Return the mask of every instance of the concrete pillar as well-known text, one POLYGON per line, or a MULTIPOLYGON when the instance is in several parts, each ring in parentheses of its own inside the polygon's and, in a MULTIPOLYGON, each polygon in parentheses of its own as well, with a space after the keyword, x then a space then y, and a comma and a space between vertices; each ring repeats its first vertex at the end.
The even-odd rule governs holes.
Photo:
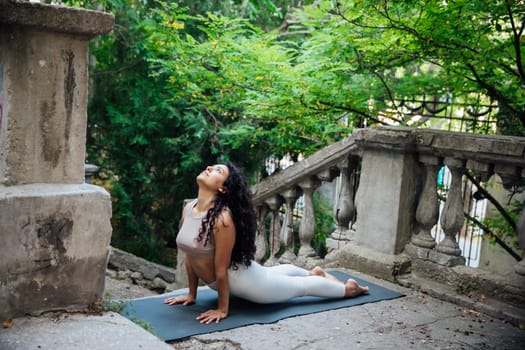
POLYGON ((109 194, 102 188, 84 183, 85 139, 87 121, 88 45, 90 38, 110 30, 114 21, 113 15, 93 11, 17 1, 0 0, 0 241, 0 319, 56 309, 82 309, 99 300, 104 290, 104 276, 109 252, 111 205, 109 194))
POLYGON ((360 181, 356 197, 357 219, 356 224, 357 228, 355 238, 357 244, 379 252, 392 255, 401 253, 410 239, 414 229, 418 172, 419 168, 413 152, 411 148, 414 143, 409 131, 404 132, 400 130, 396 132, 383 131, 379 132, 374 129, 362 129, 356 135, 356 143, 360 145, 362 150, 362 157, 360 181))

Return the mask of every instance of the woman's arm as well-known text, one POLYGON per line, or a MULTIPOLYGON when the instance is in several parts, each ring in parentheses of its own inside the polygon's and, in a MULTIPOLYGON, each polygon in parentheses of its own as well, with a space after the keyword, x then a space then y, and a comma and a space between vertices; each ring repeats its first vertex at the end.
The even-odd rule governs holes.
MULTIPOLYGON (((195 273, 187 257, 186 257, 184 262, 188 277, 189 294, 186 296, 171 297, 164 300, 164 303, 170 305, 182 304, 186 306, 195 303, 197 295, 197 290, 199 278, 195 273)), ((179 225, 179 230, 182 226, 183 220, 185 216, 186 211, 192 209, 189 209, 191 202, 187 203, 183 210, 179 225)))
POLYGON ((187 271, 188 279, 188 285, 189 289, 188 300, 183 304, 186 305, 194 303, 197 297, 197 290, 198 286, 199 278, 195 272, 194 271, 188 258, 186 256, 185 262, 185 266, 187 271))
POLYGON ((185 306, 189 305, 194 304, 197 296, 198 284, 199 279, 193 270, 187 258, 185 260, 185 267, 187 271, 188 277, 189 291, 188 295, 184 296, 171 297, 164 300, 164 303, 170 305, 182 304, 185 306))
POLYGON ((218 225, 214 231, 215 245, 215 254, 214 258, 215 270, 216 284, 218 295, 218 305, 216 310, 209 310, 196 318, 201 321, 199 322, 208 324, 214 321, 218 324, 221 319, 228 317, 229 303, 229 292, 228 269, 230 266, 232 252, 235 241, 235 228, 230 211, 224 211, 218 218, 218 225))

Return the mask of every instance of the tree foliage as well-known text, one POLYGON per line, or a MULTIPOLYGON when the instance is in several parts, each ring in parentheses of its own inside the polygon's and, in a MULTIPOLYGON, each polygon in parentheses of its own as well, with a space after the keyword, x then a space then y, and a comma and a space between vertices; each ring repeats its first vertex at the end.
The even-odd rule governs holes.
MULTIPOLYGON (((345 100, 328 101, 327 105, 369 114, 366 100, 371 97, 375 113, 397 105, 399 100, 419 95, 443 96, 466 95, 473 92, 481 92, 498 102, 500 113, 499 119, 502 132, 523 134, 525 123, 525 82, 523 49, 525 44, 523 37, 525 8, 523 1, 507 0, 496 1, 474 0, 436 1, 432 0, 392 1, 353 1, 325 2, 319 6, 300 13, 302 20, 312 32, 312 37, 304 44, 306 61, 311 64, 321 57, 327 59, 327 67, 336 72, 335 78, 350 80, 358 78, 357 85, 349 85, 345 100), (371 89, 363 92, 363 87, 371 89)), ((334 77, 330 74, 326 80, 322 70, 316 70, 319 84, 318 91, 329 91, 334 77)))
POLYGON ((355 126, 383 123, 406 123, 399 116, 400 100, 426 95, 440 99, 482 93, 498 103, 500 132, 523 136, 525 121, 525 83, 523 48, 525 6, 523 0, 456 0, 452 1, 414 0, 272 1, 268 0, 216 1, 72 0, 69 4, 106 10, 117 16, 113 32, 93 41, 92 54, 97 62, 91 67, 92 92, 89 108, 88 143, 88 160, 102 167, 100 175, 114 198, 114 244, 153 260, 161 256, 157 248, 174 239, 183 200, 195 194, 194 177, 204 165, 228 158, 244 165, 251 174, 262 168, 262 161, 266 155, 306 155, 349 134, 355 126))
MULTIPOLYGON (((191 65, 192 49, 199 36, 219 30, 218 24, 208 30, 200 19, 191 17, 190 12, 209 11, 210 16, 218 21, 221 17, 212 13, 233 12, 241 5, 234 2, 190 2, 182 10, 175 4, 168 8, 160 2, 135 0, 71 0, 62 3, 105 11, 115 14, 115 25, 112 32, 93 40, 91 50, 93 64, 90 68, 91 93, 88 112, 87 161, 100 166, 99 183, 110 190, 113 201, 113 229, 112 244, 153 261, 167 263, 163 250, 165 246, 173 244, 184 199, 193 197, 196 192, 195 177, 205 165, 216 162, 221 158, 232 158, 250 170, 259 163, 239 146, 231 152, 218 138, 219 125, 210 111, 220 110, 213 100, 220 100, 220 95, 203 102, 196 92, 201 89, 215 89, 209 75, 199 76, 202 71, 191 65), (166 30, 177 30, 177 22, 173 18, 185 20, 184 33, 171 53, 158 38, 166 30), (158 59, 170 57, 174 63, 178 54, 185 59, 182 67, 174 67, 175 75, 160 74, 158 59)), ((253 1, 244 12, 253 19, 263 22, 284 15, 275 16, 270 1, 253 1)), ((252 154, 261 153, 253 149, 252 154)))
MULTIPOLYGON (((211 15, 197 17, 202 35, 187 41, 180 29, 172 31, 156 27, 155 33, 162 36, 162 42, 168 49, 158 56, 159 72, 176 80, 188 66, 196 75, 190 88, 186 89, 178 83, 172 88, 191 99, 209 112, 210 119, 218 123, 218 136, 232 148, 262 148, 274 154, 308 153, 346 135, 354 127, 365 123, 403 124, 400 101, 423 95, 433 96, 442 101, 454 96, 463 96, 467 100, 472 93, 482 93, 499 104, 500 133, 523 134, 525 100, 522 50, 523 8, 517 2, 497 1, 487 5, 485 1, 457 1, 448 3, 433 1, 322 1, 292 13, 296 23, 300 23, 299 35, 285 37, 278 31, 263 32, 245 22, 211 15), (188 56, 178 55, 175 63, 171 54, 175 47, 181 47, 181 41, 190 45, 188 56)), ((164 20, 173 15, 169 5, 163 9, 164 20)))

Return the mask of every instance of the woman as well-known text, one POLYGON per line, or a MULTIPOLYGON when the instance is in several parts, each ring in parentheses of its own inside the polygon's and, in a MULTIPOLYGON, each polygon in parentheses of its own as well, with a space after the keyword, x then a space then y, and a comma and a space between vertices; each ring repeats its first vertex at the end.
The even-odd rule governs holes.
POLYGON ((254 261, 255 247, 256 219, 249 187, 242 172, 233 164, 218 164, 208 167, 197 176, 197 182, 199 187, 198 198, 185 206, 183 213, 183 222, 177 238, 177 247, 186 253, 185 266, 188 272, 189 290, 188 295, 168 298, 163 303, 170 305, 182 304, 189 305, 195 303, 199 279, 218 292, 218 304, 217 309, 206 311, 196 318, 202 323, 218 322, 228 316, 230 294, 258 303, 272 303, 285 301, 294 297, 307 295, 331 298, 344 298, 353 297, 368 292, 368 287, 363 287, 351 278, 345 284, 319 267, 310 271, 288 264, 265 267, 254 261))

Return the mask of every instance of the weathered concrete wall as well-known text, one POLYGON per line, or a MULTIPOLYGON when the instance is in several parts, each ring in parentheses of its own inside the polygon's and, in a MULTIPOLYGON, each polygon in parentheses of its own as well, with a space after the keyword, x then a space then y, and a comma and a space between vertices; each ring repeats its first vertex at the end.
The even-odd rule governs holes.
POLYGON ((85 141, 86 136, 88 76, 87 65, 89 39, 97 34, 110 31, 114 18, 110 14, 34 3, 0 0, 0 319, 56 309, 84 309, 102 296, 111 234, 111 203, 109 195, 104 189, 84 183, 85 141))
POLYGON ((97 34, 109 31, 114 20, 112 15, 99 12, 33 3, 0 0, 0 184, 8 185, 39 182, 50 183, 83 183, 84 174, 87 92, 87 78, 88 40, 97 34))
POLYGON ((103 295, 104 273, 107 262, 111 228, 109 217, 111 210, 111 204, 107 192, 100 187, 86 184, 81 185, 31 184, 0 189, 0 223, 2 244, 0 250, 0 317, 33 313, 53 309, 67 309, 89 305, 103 295))
POLYGON ((0 38, 0 68, 3 72, 0 76, 0 92, 2 104, 1 138, 3 150, 0 154, 0 182, 8 185, 40 182, 47 183, 82 183, 84 175, 87 89, 79 88, 87 85, 87 48, 85 39, 55 33, 29 29, 23 30, 14 26, 4 26, 0 38))

